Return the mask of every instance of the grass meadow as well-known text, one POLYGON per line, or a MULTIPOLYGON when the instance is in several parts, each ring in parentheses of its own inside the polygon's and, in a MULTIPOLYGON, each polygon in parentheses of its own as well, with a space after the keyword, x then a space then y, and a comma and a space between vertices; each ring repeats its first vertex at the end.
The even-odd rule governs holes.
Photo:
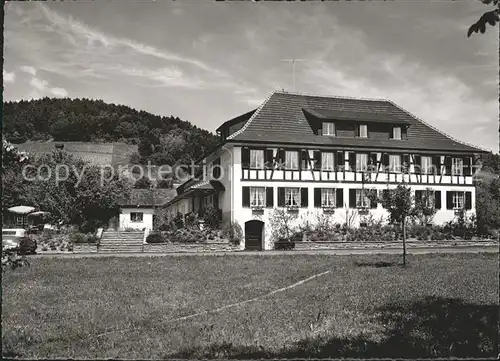
POLYGON ((4 271, 2 286, 2 345, 4 357, 37 358, 253 358, 356 357, 495 357, 498 353, 498 254, 433 254, 408 256, 408 267, 401 267, 399 255, 333 256, 329 255, 209 256, 114 258, 32 259, 30 267, 4 271), (269 293, 325 271, 331 272, 281 292, 269 293), (256 297, 261 298, 213 312, 202 313, 256 297), (178 318, 201 313, 185 320, 178 318))

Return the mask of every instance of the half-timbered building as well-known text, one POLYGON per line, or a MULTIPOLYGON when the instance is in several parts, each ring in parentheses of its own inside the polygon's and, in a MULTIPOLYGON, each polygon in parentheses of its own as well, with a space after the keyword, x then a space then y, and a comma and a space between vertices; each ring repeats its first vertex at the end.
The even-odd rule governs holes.
POLYGON ((223 222, 238 222, 245 232, 245 248, 272 249, 271 231, 268 219, 273 208, 280 207, 299 214, 297 219, 304 220, 311 216, 311 223, 318 212, 328 212, 336 223, 345 223, 348 217, 358 225, 371 216, 377 219, 388 215, 385 209, 371 197, 374 193, 393 188, 402 183, 409 185, 417 198, 425 196, 437 210, 433 222, 441 224, 454 218, 459 209, 475 212, 475 192, 473 176, 480 155, 484 150, 456 140, 428 124, 389 100, 384 100, 306 95, 281 91, 275 91, 256 109, 225 122, 217 130, 221 140, 220 146, 201 160, 196 175, 177 188, 177 196, 166 205, 171 214, 201 212, 210 205, 222 210, 223 222))

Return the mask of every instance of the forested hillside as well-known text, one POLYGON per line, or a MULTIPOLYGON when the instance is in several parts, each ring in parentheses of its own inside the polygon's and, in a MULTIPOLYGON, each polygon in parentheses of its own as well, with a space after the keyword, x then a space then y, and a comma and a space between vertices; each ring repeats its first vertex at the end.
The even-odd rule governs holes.
POLYGON ((5 138, 13 143, 20 143, 30 140, 47 140, 52 139, 58 141, 122 142, 139 145, 139 157, 135 157, 134 162, 146 163, 149 159, 153 164, 167 164, 171 165, 189 162, 200 157, 209 149, 217 145, 217 138, 213 134, 177 117, 162 117, 143 111, 139 111, 123 105, 108 104, 100 100, 59 98, 44 98, 35 100, 4 103, 3 133, 5 138))

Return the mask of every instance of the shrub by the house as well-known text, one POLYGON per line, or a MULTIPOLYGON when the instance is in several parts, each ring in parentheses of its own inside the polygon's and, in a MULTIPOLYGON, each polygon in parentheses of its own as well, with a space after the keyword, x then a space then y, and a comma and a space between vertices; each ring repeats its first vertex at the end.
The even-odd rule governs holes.
POLYGON ((18 250, 19 255, 25 255, 36 254, 37 242, 33 239, 29 237, 23 237, 19 239, 19 252, 18 250))
POLYGON ((223 237, 229 240, 230 243, 235 244, 240 244, 243 239, 243 232, 241 227, 239 223, 235 222, 230 222, 223 227, 222 234, 223 237))
POLYGON ((157 232, 153 232, 155 233, 151 233, 147 236, 146 241, 149 244, 165 243, 166 240, 161 233, 157 232))

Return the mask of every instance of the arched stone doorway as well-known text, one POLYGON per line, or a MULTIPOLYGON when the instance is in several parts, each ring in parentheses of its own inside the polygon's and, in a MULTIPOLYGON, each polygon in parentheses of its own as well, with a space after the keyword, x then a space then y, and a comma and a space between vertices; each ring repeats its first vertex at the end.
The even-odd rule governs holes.
POLYGON ((264 222, 257 220, 250 220, 245 223, 245 250, 263 250, 263 244, 264 236, 263 238, 264 228, 264 222))

